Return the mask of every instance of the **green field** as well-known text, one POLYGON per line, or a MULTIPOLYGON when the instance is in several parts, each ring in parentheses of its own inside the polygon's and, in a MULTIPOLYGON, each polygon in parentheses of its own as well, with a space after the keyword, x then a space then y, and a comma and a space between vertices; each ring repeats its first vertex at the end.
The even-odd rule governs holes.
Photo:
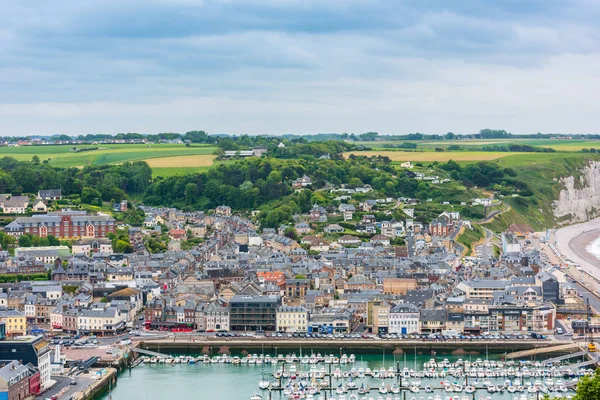
POLYGON ((465 149, 465 151, 474 151, 479 149, 483 146, 504 145, 516 144, 519 145, 527 145, 539 147, 551 148, 557 151, 566 152, 576 152, 586 148, 593 148, 600 149, 600 140, 584 140, 576 139, 572 140, 566 139, 469 139, 467 140, 441 140, 391 141, 361 142, 356 142, 356 144, 365 146, 375 150, 393 150, 388 146, 396 146, 402 143, 413 143, 417 145, 417 149, 421 151, 433 151, 437 148, 447 149, 450 145, 457 145, 465 149))
POLYGON ((76 167, 80 168, 88 165, 111 164, 167 157, 172 157, 173 161, 169 166, 158 169, 169 175, 188 169, 187 163, 189 158, 178 159, 182 156, 206 155, 208 160, 202 167, 189 167, 193 169, 207 167, 211 164, 212 156, 216 147, 198 146, 187 147, 183 145, 161 144, 152 145, 136 144, 111 144, 94 146, 86 145, 76 147, 80 149, 97 147, 101 149, 79 152, 69 151, 73 146, 60 145, 52 146, 39 146, 5 147, 0 148, 0 157, 8 156, 21 160, 31 160, 34 155, 38 156, 41 161, 47 160, 52 165, 58 167, 76 167), (168 170, 177 170, 172 172, 168 170))

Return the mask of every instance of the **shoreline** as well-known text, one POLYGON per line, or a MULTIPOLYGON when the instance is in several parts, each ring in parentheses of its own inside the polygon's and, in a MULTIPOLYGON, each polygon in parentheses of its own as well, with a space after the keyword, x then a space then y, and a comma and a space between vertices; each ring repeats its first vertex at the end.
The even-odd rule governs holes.
POLYGON ((556 247, 562 256, 574 263, 578 264, 587 272, 594 276, 599 270, 600 260, 591 254, 587 252, 586 247, 590 245, 593 241, 600 237, 600 218, 598 218, 582 223, 573 225, 556 230, 555 235, 555 243, 556 247))

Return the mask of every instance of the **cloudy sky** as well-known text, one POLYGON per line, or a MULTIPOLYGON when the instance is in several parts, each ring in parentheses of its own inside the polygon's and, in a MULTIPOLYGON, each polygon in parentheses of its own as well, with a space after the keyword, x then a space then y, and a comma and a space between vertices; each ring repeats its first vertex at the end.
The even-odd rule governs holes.
POLYGON ((505 129, 517 133, 553 132, 600 133, 600 0, 150 0, 142 1, 123 0, 47 0, 3 1, 0 15, 0 135, 139 132, 148 133, 202 129, 212 133, 263 134, 377 131, 381 133, 471 133, 483 128, 505 129))

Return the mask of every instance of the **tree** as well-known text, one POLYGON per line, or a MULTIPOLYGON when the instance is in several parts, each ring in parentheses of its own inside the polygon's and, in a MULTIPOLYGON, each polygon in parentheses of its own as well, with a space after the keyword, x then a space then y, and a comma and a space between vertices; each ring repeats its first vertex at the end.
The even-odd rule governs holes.
POLYGON ((19 237, 18 243, 20 247, 31 247, 32 245, 32 239, 31 235, 27 234, 24 234, 19 237))
POLYGON ((445 136, 445 137, 447 140, 451 140, 455 139, 456 135, 452 132, 448 132, 445 136))
POLYGON ((576 395, 573 398, 573 400, 596 400, 600 398, 600 370, 596 369, 594 374, 592 377, 586 376, 581 377, 577 385, 576 395))
POLYGON ((188 183, 185 187, 185 195, 187 204, 193 204, 195 199, 198 195, 198 185, 194 183, 188 183))
POLYGON ((48 235, 47 238, 50 246, 59 246, 60 244, 60 243, 59 239, 54 236, 50 235, 48 235))
POLYGON ((38 156, 36 155, 35 154, 32 158, 32 163, 35 164, 39 164, 40 162, 40 160, 38 156))

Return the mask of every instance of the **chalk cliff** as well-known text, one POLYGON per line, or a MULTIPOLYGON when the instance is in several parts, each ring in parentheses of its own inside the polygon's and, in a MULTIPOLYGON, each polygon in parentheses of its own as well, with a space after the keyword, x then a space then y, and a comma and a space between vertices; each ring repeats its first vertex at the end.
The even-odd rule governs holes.
POLYGON ((553 204, 555 218, 568 218, 570 222, 582 222, 597 217, 600 213, 600 162, 593 161, 580 170, 579 180, 573 176, 564 177, 558 180, 564 188, 560 191, 558 199, 553 204))

